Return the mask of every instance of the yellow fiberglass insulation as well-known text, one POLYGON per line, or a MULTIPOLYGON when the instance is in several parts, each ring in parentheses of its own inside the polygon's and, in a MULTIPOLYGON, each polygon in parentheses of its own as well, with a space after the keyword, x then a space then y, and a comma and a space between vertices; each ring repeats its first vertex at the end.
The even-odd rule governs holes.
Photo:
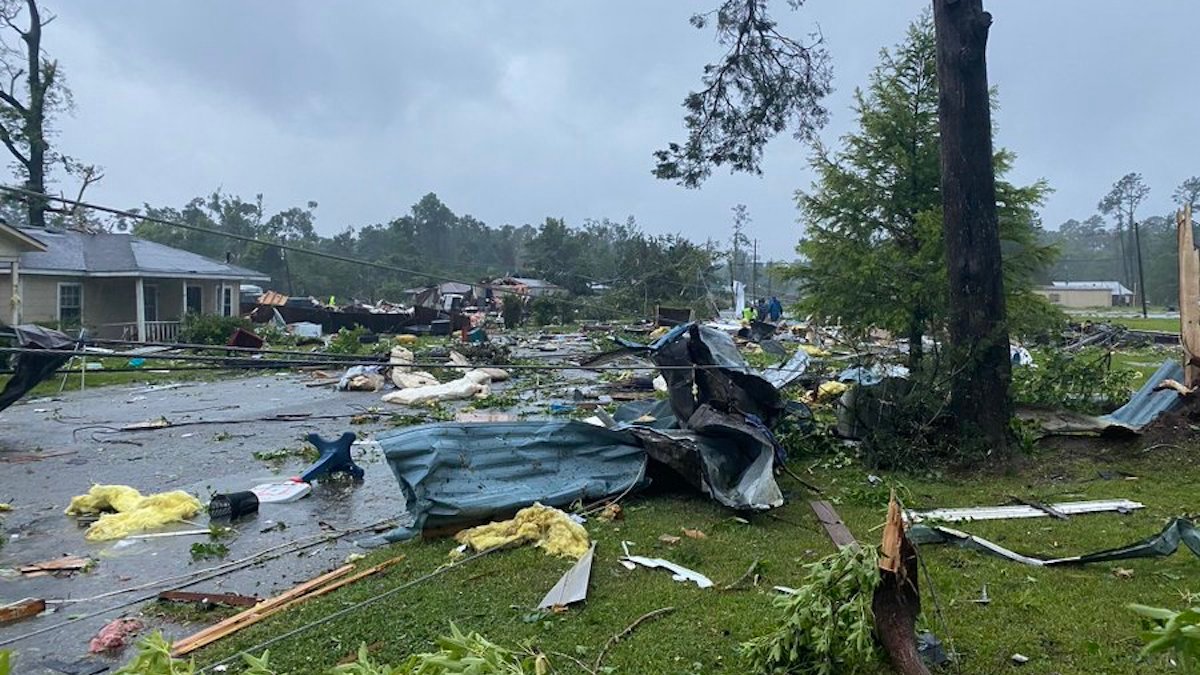
POLYGON ((573 521, 561 510, 536 503, 534 505, 521 510, 510 520, 495 522, 461 531, 454 539, 477 551, 506 546, 518 546, 531 543, 549 554, 578 560, 590 549, 589 535, 583 526, 573 521))
POLYGON ((101 514, 99 519, 90 526, 85 536, 88 540, 99 541, 118 539, 192 517, 199 513, 202 507, 198 499, 183 491, 173 491, 144 496, 134 488, 120 485, 93 485, 87 494, 74 497, 64 513, 70 515, 101 514))

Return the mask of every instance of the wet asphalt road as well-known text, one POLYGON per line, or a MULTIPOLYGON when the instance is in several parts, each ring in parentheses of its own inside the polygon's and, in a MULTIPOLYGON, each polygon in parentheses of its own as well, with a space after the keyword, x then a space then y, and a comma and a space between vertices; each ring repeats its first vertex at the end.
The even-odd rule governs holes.
MULTIPOLYGON (((350 415, 380 404, 378 393, 334 391, 332 387, 305 387, 311 379, 296 375, 264 375, 205 383, 189 383, 167 387, 125 386, 70 392, 52 399, 24 400, 0 414, 0 502, 10 503, 14 510, 0 517, 5 541, 0 553, 0 599, 8 602, 31 596, 51 600, 76 600, 219 564, 192 561, 189 547, 207 536, 184 536, 111 542, 88 542, 76 521, 62 513, 72 496, 86 492, 93 483, 130 485, 145 493, 184 489, 206 502, 209 494, 245 489, 298 474, 305 464, 295 457, 276 467, 253 458, 253 452, 301 447, 303 437, 313 431, 333 439, 348 429, 368 438, 387 426, 377 423, 351 426, 347 420, 230 423, 281 414, 350 415), (98 562, 90 572, 63 577, 26 578, 14 568, 64 555, 89 556, 98 562), (111 434, 73 430, 94 425, 117 426, 163 417, 173 423, 206 421, 211 423, 158 430, 111 434)), ((366 525, 402 515, 403 505, 396 482, 378 450, 369 444, 355 448, 354 456, 366 473, 363 483, 316 484, 311 495, 293 504, 262 504, 258 515, 238 522, 226 561, 239 559, 277 545, 314 535, 366 525)), ((356 549, 351 536, 198 584, 188 590, 270 596, 337 565, 356 549)), ((40 665, 48 658, 71 662, 87 655, 89 639, 112 618, 138 615, 138 603, 2 647, 15 651, 18 673, 56 672, 40 665)), ((86 602, 52 603, 48 614, 0 627, 0 642, 83 613, 118 605, 149 590, 86 602)), ((145 619, 174 639, 199 629, 145 619)), ((163 531, 198 529, 182 523, 163 531)), ((203 512, 193 520, 203 528, 208 524, 203 512)))

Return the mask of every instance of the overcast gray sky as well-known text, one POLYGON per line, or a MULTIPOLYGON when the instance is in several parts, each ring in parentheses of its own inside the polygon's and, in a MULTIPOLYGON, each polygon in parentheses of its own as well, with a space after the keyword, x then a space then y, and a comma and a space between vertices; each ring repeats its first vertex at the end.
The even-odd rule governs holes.
MULTIPOLYGON (((432 190, 458 213, 468 213, 492 225, 538 223, 546 216, 622 219, 632 214, 648 232, 726 239, 733 204, 747 203, 764 258, 790 258, 800 231, 792 193, 811 181, 806 148, 785 135, 771 144, 762 177, 717 173, 698 191, 652 178, 652 151, 682 137, 681 99, 698 84, 701 67, 720 53, 711 31, 691 28, 686 18, 719 1, 442 0, 438 2, 279 0, 122 0, 44 3, 60 18, 47 29, 44 47, 63 64, 75 94, 76 112, 61 122, 61 149, 106 171, 90 198, 116 206, 177 205, 218 188, 248 197, 261 192, 272 211, 317 200, 320 232, 387 221, 432 190)), ((1166 213, 1175 184, 1200 171, 1193 33, 1200 20, 1200 3, 1187 0, 994 0, 984 3, 995 17, 989 51, 990 80, 1000 88, 999 143, 1018 153, 1013 180, 1047 179, 1055 190, 1042 214, 1047 225, 1089 215, 1113 181, 1128 171, 1141 171, 1152 188, 1147 212, 1166 213)), ((821 137, 830 141, 851 129, 850 96, 876 62, 879 48, 894 44, 928 2, 913 0, 811 0, 797 13, 778 0, 774 10, 786 29, 799 35, 819 26, 832 54, 836 92, 828 101, 833 118, 821 137)))

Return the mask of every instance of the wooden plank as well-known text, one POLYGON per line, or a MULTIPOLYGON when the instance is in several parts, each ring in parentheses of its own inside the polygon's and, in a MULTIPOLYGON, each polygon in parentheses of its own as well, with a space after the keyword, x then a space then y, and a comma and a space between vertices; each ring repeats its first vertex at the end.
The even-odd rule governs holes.
POLYGON ((1179 305, 1181 325, 1180 339, 1184 352, 1184 385, 1190 389, 1200 385, 1200 255, 1195 247, 1190 204, 1176 213, 1179 266, 1179 305))
MULTIPOLYGON (((320 584, 313 585, 313 581, 301 586, 307 586, 304 592, 295 594, 280 602, 272 602, 283 597, 282 595, 236 616, 245 617, 238 621, 227 620, 187 638, 173 646, 172 655, 182 656, 274 615, 304 601, 321 596, 367 577, 378 573, 404 560, 406 556, 402 554, 350 576, 317 588, 320 584), (264 606, 271 602, 271 606, 264 606)), ((325 575, 317 579, 331 580, 325 575)), ((284 596, 302 588, 298 587, 284 596)), ((353 568, 352 564, 345 567, 353 568)))
POLYGON ((4 624, 35 616, 46 610, 46 604, 44 600, 32 598, 26 598, 0 607, 0 624, 4 624))
POLYGON ((859 548, 859 544, 829 502, 822 500, 809 502, 820 523, 832 541, 838 548, 849 547, 859 548))
POLYGON ((229 593, 203 593, 183 591, 164 591, 158 594, 157 599, 164 602, 197 603, 203 603, 221 605, 233 607, 255 607, 262 599, 255 597, 229 593))
POLYGON ((65 571, 80 571, 85 569, 91 562, 89 558, 74 556, 64 556, 57 558, 48 560, 23 566, 18 569, 23 575, 33 575, 36 573, 41 573, 65 571))
POLYGON ((208 643, 203 641, 213 634, 222 634, 229 629, 246 623, 258 614, 273 607, 284 604, 328 582, 352 572, 355 566, 348 564, 299 585, 279 595, 264 601, 253 607, 200 631, 177 642, 173 646, 172 654, 178 657, 208 643))

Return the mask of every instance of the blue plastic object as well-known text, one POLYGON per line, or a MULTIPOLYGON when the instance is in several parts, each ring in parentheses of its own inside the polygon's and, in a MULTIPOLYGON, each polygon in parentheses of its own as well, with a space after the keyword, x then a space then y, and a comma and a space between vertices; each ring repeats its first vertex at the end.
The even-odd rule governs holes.
POLYGON ((351 456, 351 447, 357 435, 352 432, 347 432, 334 441, 329 441, 314 433, 308 435, 307 439, 320 453, 320 457, 300 475, 300 480, 308 483, 336 472, 347 472, 356 480, 362 480, 364 476, 364 470, 355 463, 351 456))

